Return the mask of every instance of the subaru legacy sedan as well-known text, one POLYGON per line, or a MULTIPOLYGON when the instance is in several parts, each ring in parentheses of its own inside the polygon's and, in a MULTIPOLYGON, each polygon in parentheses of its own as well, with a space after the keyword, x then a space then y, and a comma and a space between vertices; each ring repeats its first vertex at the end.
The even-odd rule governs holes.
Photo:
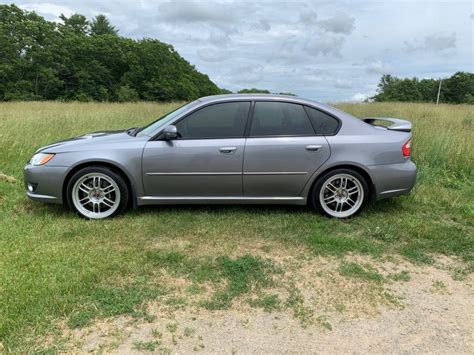
POLYGON ((373 118, 359 119, 332 107, 296 97, 275 95, 219 95, 200 98, 167 114, 145 127, 90 133, 43 147, 37 150, 24 169, 24 177, 28 197, 38 201, 65 204, 85 218, 100 219, 120 214, 129 206, 157 204, 280 204, 309 205, 324 215, 337 218, 348 218, 360 212, 369 200, 378 200, 409 193, 415 184, 416 167, 410 158, 411 125, 409 121, 392 118, 373 118))

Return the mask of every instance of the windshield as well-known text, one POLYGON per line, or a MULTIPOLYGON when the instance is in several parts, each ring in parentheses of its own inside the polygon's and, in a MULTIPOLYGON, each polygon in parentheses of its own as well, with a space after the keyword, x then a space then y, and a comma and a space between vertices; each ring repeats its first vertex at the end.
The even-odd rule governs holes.
POLYGON ((196 100, 178 108, 170 112, 159 118, 138 132, 136 136, 148 136, 152 137, 156 132, 156 131, 164 126, 178 116, 199 102, 196 100))

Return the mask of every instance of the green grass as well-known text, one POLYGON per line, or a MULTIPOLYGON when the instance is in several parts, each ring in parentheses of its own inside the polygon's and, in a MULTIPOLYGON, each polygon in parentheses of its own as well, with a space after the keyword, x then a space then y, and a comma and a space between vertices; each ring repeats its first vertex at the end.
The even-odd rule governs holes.
POLYGON ((314 310, 305 305, 304 298, 300 291, 293 282, 289 284, 288 291, 289 295, 284 305, 286 307, 293 310, 293 314, 295 318, 299 320, 300 324, 305 327, 313 323, 312 319, 314 314, 314 310))
POLYGON ((249 300, 250 307, 251 306, 255 308, 263 308, 266 312, 270 312, 278 310, 282 309, 281 308, 281 303, 278 295, 276 294, 265 294, 258 298, 249 300))
POLYGON ((400 271, 402 272, 397 272, 389 275, 388 277, 392 280, 397 282, 404 281, 402 282, 407 282, 411 280, 411 277, 409 272, 407 271, 400 271))
MULTIPOLYGON (((17 103, 0 104, 0 172, 15 179, 0 178, 0 349, 26 352, 41 348, 36 339, 53 330, 56 321, 65 319, 70 327, 85 326, 96 318, 124 314, 145 317, 144 308, 147 300, 158 299, 172 286, 157 280, 157 270, 163 270, 174 276, 187 278, 192 282, 183 298, 200 293, 204 284, 211 283, 216 289, 202 305, 210 309, 227 309, 240 297, 248 298, 271 285, 272 277, 282 272, 272 260, 274 250, 300 250, 304 257, 332 255, 340 258, 348 253, 368 255, 378 258, 387 255, 398 255, 417 263, 431 263, 438 254, 460 257, 467 264, 458 274, 463 277, 474 269, 474 189, 472 176, 474 148, 473 106, 462 106, 396 103, 366 104, 340 104, 341 108, 359 116, 389 116, 410 118, 414 124, 413 158, 419 168, 419 179, 412 195, 384 201, 371 206, 358 217, 347 221, 338 221, 327 219, 304 207, 240 206, 172 206, 140 208, 115 219, 103 221, 85 221, 61 207, 27 201, 22 182, 22 167, 38 147, 64 138, 102 129, 113 129, 142 125, 178 105, 147 103, 120 104, 78 103, 17 103), (258 257, 264 251, 267 258, 258 257)), ((308 312, 294 288, 285 303, 292 308, 299 319, 308 319, 308 312)), ((360 270, 349 267, 346 271, 353 276, 360 270)))
POLYGON ((343 262, 339 268, 339 272, 342 276, 356 278, 378 283, 384 282, 384 278, 379 272, 369 265, 365 265, 363 266, 357 263, 353 262, 343 262))
POLYGON ((181 253, 172 251, 167 252, 159 251, 148 251, 147 256, 156 266, 164 268, 170 273, 179 276, 184 276, 198 283, 208 281, 216 283, 220 283, 225 282, 225 287, 222 287, 212 295, 210 299, 202 302, 202 306, 210 310, 226 309, 231 306, 234 299, 255 289, 271 285, 272 281, 271 274, 278 271, 271 262, 248 254, 234 259, 224 256, 213 258, 208 257, 204 259, 190 258, 181 253))
POLYGON ((158 298, 161 294, 160 289, 134 285, 126 287, 99 287, 93 290, 89 297, 86 297, 84 307, 86 308, 72 314, 69 319, 68 324, 71 328, 87 326, 94 318, 101 316, 106 317, 129 314, 137 316, 146 315, 145 310, 139 310, 139 306, 142 306, 144 301, 158 298))
POLYGON ((138 341, 134 342, 134 349, 141 351, 143 351, 154 352, 156 349, 161 343, 161 342, 157 340, 153 340, 151 341, 138 341))

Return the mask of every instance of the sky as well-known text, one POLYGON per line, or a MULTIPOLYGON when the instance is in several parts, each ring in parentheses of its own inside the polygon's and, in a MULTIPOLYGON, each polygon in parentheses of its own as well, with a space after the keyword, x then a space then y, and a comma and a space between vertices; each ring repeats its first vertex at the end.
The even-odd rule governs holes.
POLYGON ((325 102, 348 101, 360 101, 375 94, 381 74, 391 74, 400 77, 437 78, 450 76, 457 71, 474 71, 474 1, 439 0, 435 1, 370 0, 256 1, 249 2, 232 0, 211 1, 93 0, 20 0, 15 3, 23 9, 34 11, 50 20, 59 22, 58 15, 79 13, 91 18, 98 14, 105 14, 118 29, 120 35, 136 39, 155 38, 172 45, 187 60, 219 86, 233 91, 253 87, 267 89, 273 92, 291 92, 303 97, 325 102))

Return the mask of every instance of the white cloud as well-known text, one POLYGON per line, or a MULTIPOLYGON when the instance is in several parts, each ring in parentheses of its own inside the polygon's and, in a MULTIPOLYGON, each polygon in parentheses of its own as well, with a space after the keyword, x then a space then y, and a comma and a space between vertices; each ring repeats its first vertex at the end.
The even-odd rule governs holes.
MULTIPOLYGON (((449 1, 430 0, 416 1, 393 0, 387 1, 360 0, 356 1, 300 0, 296 2, 271 2, 267 0, 244 2, 237 0, 139 0, 14 0, 20 7, 37 12, 49 20, 56 20, 60 13, 67 15, 77 12, 83 14, 89 19, 100 13, 106 14, 123 36, 139 39, 145 37, 156 38, 171 45, 188 61, 210 77, 219 86, 234 90, 250 86, 268 89, 275 92, 291 91, 301 96, 324 101, 351 100, 356 94, 367 95, 374 90, 382 74, 388 73, 401 77, 437 77, 449 75, 456 71, 472 71, 472 52, 474 40, 472 29, 472 4, 470 0, 458 0, 455 6, 449 1)), ((9 3, 13 0, 0 0, 0 3, 9 3)))
POLYGON ((299 20, 302 23, 306 25, 316 25, 317 21, 317 13, 311 10, 305 10, 305 11, 300 13, 299 20))
POLYGON ((69 8, 70 7, 55 4, 51 3, 29 3, 27 4, 23 4, 19 5, 19 7, 29 11, 33 11, 41 15, 50 20, 57 21, 62 13, 67 16, 72 15, 74 11, 69 8))
POLYGON ((238 21, 235 15, 241 15, 244 8, 236 3, 232 4, 231 3, 184 1, 171 1, 160 4, 158 8, 159 16, 164 20, 182 23, 202 22, 233 23, 238 21))
POLYGON ((352 81, 345 79, 337 79, 334 84, 335 89, 336 88, 343 89, 348 89, 353 87, 353 85, 352 81))
POLYGON ((371 95, 363 93, 356 93, 351 97, 350 101, 357 102, 362 102, 369 98, 370 97, 374 95, 371 95))
POLYGON ((340 56, 340 51, 342 47, 344 42, 344 38, 339 36, 333 36, 325 35, 327 36, 322 36, 315 35, 314 37, 309 39, 305 46, 305 50, 311 55, 316 56, 320 54, 325 55, 332 55, 337 57, 340 56))
POLYGON ((369 74, 375 74, 379 75, 388 74, 391 70, 390 66, 388 64, 384 63, 380 60, 376 60, 376 61, 371 62, 366 65, 366 72, 369 74))
POLYGON ((355 18, 345 13, 339 12, 337 14, 325 20, 319 21, 318 23, 321 27, 327 31, 335 33, 344 34, 348 35, 352 33, 355 28, 355 18))
POLYGON ((212 62, 219 62, 225 60, 228 56, 228 54, 221 50, 215 49, 216 48, 205 47, 207 48, 202 48, 197 51, 198 56, 203 60, 205 61, 212 62))
POLYGON ((424 37, 423 41, 418 40, 412 41, 404 41, 406 48, 410 51, 424 51, 441 52, 447 50, 456 49, 456 41, 457 37, 455 32, 450 33, 443 33, 431 34, 424 37))
POLYGON ((268 31, 271 29, 271 25, 268 20, 264 19, 260 19, 255 25, 255 29, 264 31, 268 31))

